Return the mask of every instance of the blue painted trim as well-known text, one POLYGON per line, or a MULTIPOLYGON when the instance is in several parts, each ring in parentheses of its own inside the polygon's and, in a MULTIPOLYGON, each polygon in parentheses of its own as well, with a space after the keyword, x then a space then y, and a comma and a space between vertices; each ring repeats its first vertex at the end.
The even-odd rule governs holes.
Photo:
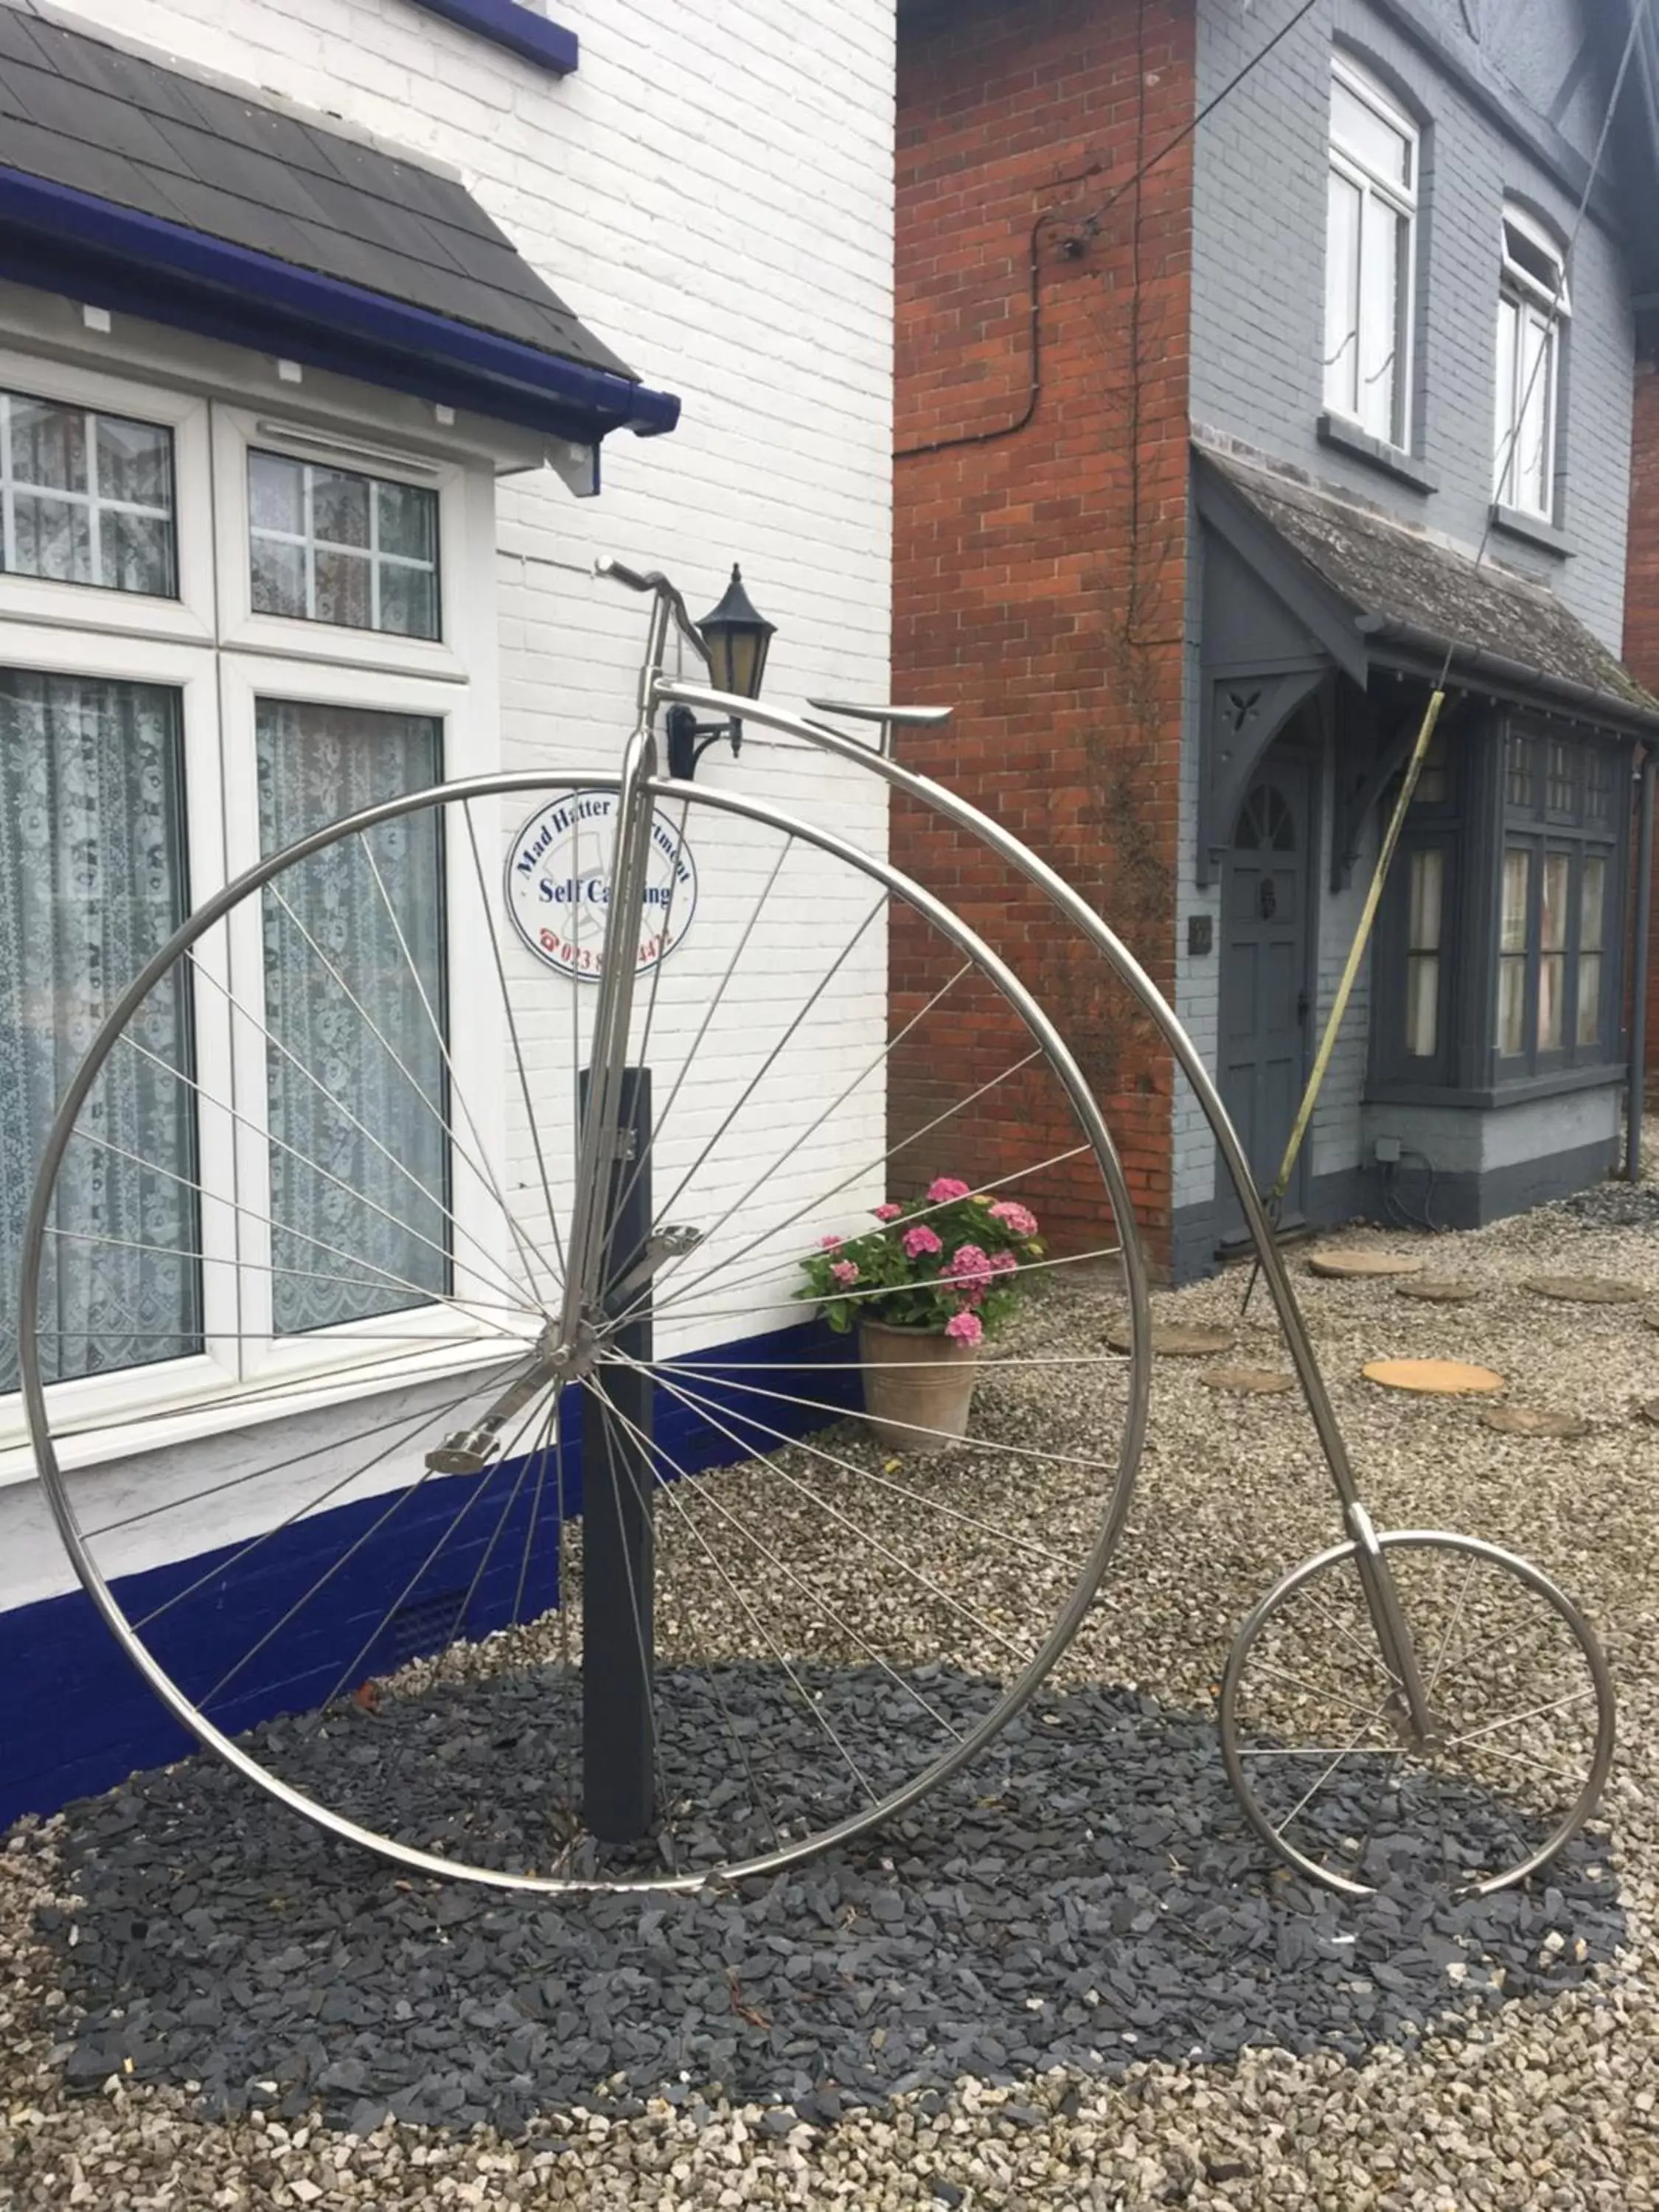
MULTIPOLYGON (((362 1653, 362 1676, 381 1674, 449 1640, 476 1577, 465 1632, 481 1638, 514 1618, 532 1497, 528 1480, 513 1497, 522 1459, 473 1479, 438 1480, 310 1516, 269 1540, 245 1565, 232 1546, 120 1578, 116 1589, 131 1618, 178 1599, 152 1632, 156 1655, 186 1690, 199 1698, 258 1637, 275 1632, 211 1717, 234 1733, 280 1713, 310 1710, 362 1653), (380 1520, 374 1539, 327 1583, 325 1603, 298 1607, 323 1566, 334 1565, 380 1520), (374 1633, 395 1598, 391 1621, 374 1633)), ((81 1590, 0 1612, 0 1829, 25 1812, 45 1813, 113 1785, 132 1771, 185 1757, 195 1746, 125 1659, 88 1600, 81 1590)), ((717 1406, 723 1429, 665 1390, 657 1395, 656 1429, 664 1478, 728 1464, 743 1455, 726 1429, 760 1453, 777 1441, 752 1425, 799 1434, 811 1421, 781 1400, 759 1400, 699 1374, 696 1393, 717 1406)), ((698 1356, 698 1365, 726 1357, 769 1366, 767 1387, 804 1395, 812 1361, 847 1361, 847 1340, 809 1322, 698 1356)), ((544 1612, 557 1600, 557 1515, 544 1495, 526 1587, 525 1612, 544 1612)), ((565 1450, 565 1518, 581 1514, 581 1394, 574 1394, 565 1450)), ((812 1373, 811 1387, 823 1401, 859 1404, 857 1370, 840 1365, 812 1373)))
POLYGON ((621 427, 647 436, 672 430, 681 402, 611 372, 595 369, 374 292, 17 170, 0 167, 0 276, 97 304, 586 444, 621 427))
POLYGON ((561 76, 577 70, 579 58, 578 35, 511 0, 414 0, 414 3, 561 76))

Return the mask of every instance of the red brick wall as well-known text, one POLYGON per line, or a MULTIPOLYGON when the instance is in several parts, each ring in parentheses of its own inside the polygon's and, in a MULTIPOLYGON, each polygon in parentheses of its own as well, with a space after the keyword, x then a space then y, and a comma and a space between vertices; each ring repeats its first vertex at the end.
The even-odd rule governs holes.
MULTIPOLYGON (((1638 364, 1634 389, 1632 469, 1626 577, 1625 659, 1632 673, 1649 688, 1659 692, 1659 365, 1646 361, 1638 364)), ((1649 1070, 1659 1070, 1659 903, 1656 902, 1650 958, 1646 1060, 1649 1070)))
MULTIPOLYGON (((1187 144, 1157 164, 1139 186, 1121 187, 1191 118, 1194 35, 1191 0, 957 0, 901 16, 898 119, 894 684, 896 696, 957 708, 943 734, 902 733, 899 757, 966 793, 1061 870, 1122 934, 1166 990, 1173 970, 1188 488, 1188 349, 1191 172, 1187 144), (1030 254, 1035 234, 1040 296, 1040 390, 1031 404, 1030 254)), ((1061 1024, 1116 1136, 1154 1256, 1167 1258, 1171 1188, 1171 1071, 1167 1054, 1048 907, 966 841, 901 807, 894 821, 894 859, 947 896, 1007 955, 1061 1024)), ((937 1018, 896 1054, 891 1090, 896 1133, 916 1127, 1006 1066, 1020 1047, 983 1005, 951 1025, 945 1050, 937 1018)), ((950 1166, 980 1181, 1032 1159, 1038 1092, 1018 1083, 1002 1085, 975 1112, 970 1136, 907 1154, 915 1177, 950 1166)), ((1097 1189, 1065 1173, 1025 1189, 1062 1243, 1078 1249, 1107 1224, 1097 1189)), ((902 1024, 949 971, 919 932, 898 932, 892 948, 894 1021, 902 1024)), ((1052 1123, 1059 1144, 1076 1140, 1063 1118, 1052 1123)))

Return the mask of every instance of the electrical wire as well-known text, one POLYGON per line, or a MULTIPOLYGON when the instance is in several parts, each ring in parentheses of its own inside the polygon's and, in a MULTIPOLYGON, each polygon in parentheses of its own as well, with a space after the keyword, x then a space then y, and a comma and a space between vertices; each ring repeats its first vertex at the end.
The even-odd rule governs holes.
POLYGON ((1079 238, 1093 240, 1110 210, 1200 128, 1322 0, 1303 0, 1293 14, 1187 122, 1133 171, 1093 210, 1080 218, 1067 206, 1052 206, 1041 210, 1031 222, 1028 249, 1030 302, 1029 382, 1024 407, 1014 419, 992 428, 895 448, 895 460, 999 441, 1025 428, 1036 414, 1042 390, 1042 267, 1039 243, 1042 229, 1051 222, 1066 220, 1079 238))

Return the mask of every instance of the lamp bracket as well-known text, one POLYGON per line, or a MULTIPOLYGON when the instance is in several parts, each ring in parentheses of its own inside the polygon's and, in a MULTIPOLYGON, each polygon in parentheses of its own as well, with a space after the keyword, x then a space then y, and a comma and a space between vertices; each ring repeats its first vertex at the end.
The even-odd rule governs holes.
POLYGON ((669 707, 665 723, 670 775, 679 781, 693 781, 698 762, 711 745, 722 738, 730 742, 734 757, 741 750, 742 723, 736 719, 708 724, 698 723, 694 709, 681 704, 669 707))

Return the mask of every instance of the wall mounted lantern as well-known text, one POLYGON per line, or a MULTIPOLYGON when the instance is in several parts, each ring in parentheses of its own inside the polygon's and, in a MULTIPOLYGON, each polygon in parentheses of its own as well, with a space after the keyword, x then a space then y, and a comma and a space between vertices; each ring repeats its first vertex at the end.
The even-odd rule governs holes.
MULTIPOLYGON (((752 605, 743 585, 739 567, 734 563, 730 581, 720 603, 696 626, 708 652, 711 684, 714 689, 750 700, 759 697, 769 645, 776 629, 752 605)), ((708 725, 697 723, 694 709, 682 705, 670 708, 665 722, 670 775, 690 781, 702 754, 716 739, 727 738, 735 756, 741 745, 742 726, 738 719, 708 725)))

